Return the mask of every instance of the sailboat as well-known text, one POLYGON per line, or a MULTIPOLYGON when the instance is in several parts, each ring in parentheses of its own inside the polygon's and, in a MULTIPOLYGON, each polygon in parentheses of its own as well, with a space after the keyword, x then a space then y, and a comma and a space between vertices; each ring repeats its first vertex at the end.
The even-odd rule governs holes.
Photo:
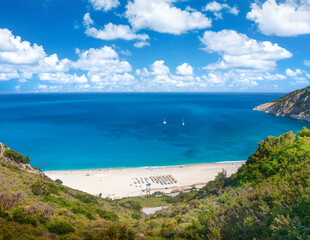
POLYGON ((165 118, 164 117, 163 123, 165 126, 166 122, 165 118))
POLYGON ((182 121, 182 126, 186 125, 185 124, 184 121, 184 117, 182 121))

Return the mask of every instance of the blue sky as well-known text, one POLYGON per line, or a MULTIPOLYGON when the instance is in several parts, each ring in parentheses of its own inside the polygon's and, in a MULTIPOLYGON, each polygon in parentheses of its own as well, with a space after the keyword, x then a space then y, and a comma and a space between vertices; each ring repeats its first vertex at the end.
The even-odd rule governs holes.
POLYGON ((0 92, 126 92, 287 92, 310 85, 310 0, 225 1, 175 0, 132 0, 128 1, 116 0, 11 0, 1 2, 0 9, 0 92))

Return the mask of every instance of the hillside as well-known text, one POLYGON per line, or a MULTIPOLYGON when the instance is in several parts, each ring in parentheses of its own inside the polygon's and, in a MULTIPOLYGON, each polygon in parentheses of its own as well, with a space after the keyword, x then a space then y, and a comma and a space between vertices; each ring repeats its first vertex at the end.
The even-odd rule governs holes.
POLYGON ((310 239, 310 130, 305 128, 296 135, 290 132, 278 137, 269 137, 260 143, 257 150, 249 157, 246 163, 232 177, 226 177, 225 172, 219 173, 215 180, 210 182, 203 188, 199 190, 194 189, 189 193, 182 193, 176 197, 142 197, 128 198, 112 201, 71 189, 62 185, 60 181, 55 182, 43 176, 39 169, 35 172, 27 171, 28 157, 22 157, 15 152, 9 151, 7 147, 1 144, 0 171, 0 239, 83 239, 87 240, 106 239, 281 239, 310 239), (142 207, 164 206, 168 207, 148 217, 140 211, 142 207))
POLYGON ((306 88, 295 91, 285 95, 279 99, 266 103, 262 104, 258 106, 253 109, 254 110, 260 111, 278 116, 290 117, 294 119, 302 120, 306 121, 310 121, 310 87, 306 87, 306 88))

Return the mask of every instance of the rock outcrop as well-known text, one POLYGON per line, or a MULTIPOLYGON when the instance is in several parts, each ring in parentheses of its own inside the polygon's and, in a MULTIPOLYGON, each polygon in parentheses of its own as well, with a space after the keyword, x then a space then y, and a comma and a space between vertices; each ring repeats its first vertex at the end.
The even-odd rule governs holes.
POLYGON ((278 99, 267 103, 262 104, 254 108, 253 110, 261 111, 270 114, 278 116, 290 117, 294 119, 306 121, 310 121, 310 86, 303 89, 297 90, 293 92, 289 93, 278 99))

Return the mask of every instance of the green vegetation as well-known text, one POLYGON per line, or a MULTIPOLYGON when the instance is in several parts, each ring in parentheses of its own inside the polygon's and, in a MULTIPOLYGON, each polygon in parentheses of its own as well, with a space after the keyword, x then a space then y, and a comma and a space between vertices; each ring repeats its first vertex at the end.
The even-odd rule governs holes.
POLYGON ((0 163, 0 239, 83 239, 87 240, 106 239, 310 239, 310 130, 304 128, 296 135, 290 132, 278 137, 269 137, 260 143, 257 150, 249 157, 247 162, 232 177, 227 177, 226 172, 221 172, 215 179, 199 190, 194 189, 188 193, 181 193, 176 197, 160 196, 126 198, 112 201, 71 189, 42 176, 21 170, 5 162, 0 163), (155 207, 164 205, 168 207, 153 215, 147 216, 141 212, 142 207, 155 207))
POLYGON ((15 151, 11 149, 6 149, 4 152, 3 156, 11 160, 16 162, 17 163, 22 163, 26 164, 30 163, 30 161, 29 156, 24 157, 22 154, 15 151))
POLYGON ((56 179, 55 182, 59 184, 60 184, 64 183, 59 179, 56 179))

